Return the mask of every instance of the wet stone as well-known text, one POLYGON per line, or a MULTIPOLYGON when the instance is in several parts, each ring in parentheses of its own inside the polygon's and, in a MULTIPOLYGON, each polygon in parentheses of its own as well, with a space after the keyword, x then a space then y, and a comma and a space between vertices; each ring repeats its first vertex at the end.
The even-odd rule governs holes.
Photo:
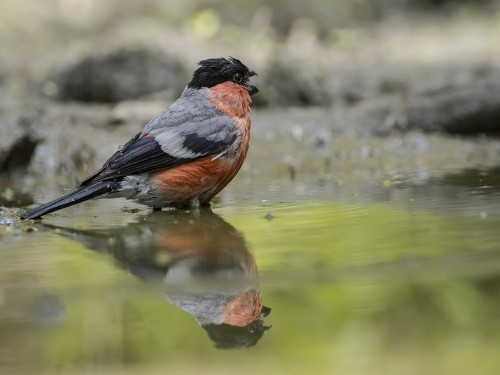
POLYGON ((9 173, 17 169, 23 168, 29 165, 35 150, 40 141, 29 134, 25 134, 16 140, 5 150, 0 152, 0 175, 9 173))
POLYGON ((54 79, 57 89, 59 99, 66 100, 73 100, 87 102, 103 102, 114 103, 129 99, 136 98, 159 91, 170 90, 177 94, 184 88, 186 79, 182 64, 174 57, 167 55, 161 51, 149 49, 140 49, 134 50, 122 49, 109 54, 87 58, 57 75, 54 79))

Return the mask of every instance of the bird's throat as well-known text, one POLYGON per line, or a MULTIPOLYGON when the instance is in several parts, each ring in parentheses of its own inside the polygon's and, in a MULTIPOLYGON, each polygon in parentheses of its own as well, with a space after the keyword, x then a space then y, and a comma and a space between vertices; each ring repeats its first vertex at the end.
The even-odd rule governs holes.
POLYGON ((230 116, 244 117, 249 115, 251 99, 247 89, 241 86, 231 82, 225 82, 210 88, 210 100, 213 105, 222 112, 227 115, 230 116))

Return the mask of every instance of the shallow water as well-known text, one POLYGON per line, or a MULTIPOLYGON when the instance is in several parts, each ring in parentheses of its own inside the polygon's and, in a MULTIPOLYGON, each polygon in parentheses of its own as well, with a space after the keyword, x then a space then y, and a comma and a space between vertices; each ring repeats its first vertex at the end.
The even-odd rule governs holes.
POLYGON ((446 174, 424 182, 372 183, 340 184, 327 181, 312 188, 309 181, 295 181, 285 192, 272 186, 256 195, 240 180, 235 181, 211 211, 150 213, 147 209, 119 200, 94 201, 59 212, 30 227, 30 233, 12 226, 3 226, 0 259, 0 374, 130 374, 191 373, 376 374, 487 374, 500 372, 500 199, 500 174, 498 170, 471 170, 446 174), (220 349, 216 347, 244 347, 237 349, 220 349))

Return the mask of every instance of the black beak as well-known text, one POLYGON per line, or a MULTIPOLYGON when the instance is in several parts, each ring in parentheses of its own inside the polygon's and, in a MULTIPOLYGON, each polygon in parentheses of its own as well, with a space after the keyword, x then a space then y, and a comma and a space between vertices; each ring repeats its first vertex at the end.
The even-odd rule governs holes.
POLYGON ((258 88, 252 85, 248 84, 246 84, 245 87, 251 96, 259 92, 258 88))
MULTIPOLYGON (((248 82, 244 85, 251 96, 259 92, 258 88, 252 85, 251 86, 248 82)), ((257 76, 259 75, 254 71, 253 70, 248 72, 248 77, 257 76)))
POLYGON ((262 306, 261 314, 260 312, 261 317, 266 317, 270 314, 271 310, 272 309, 266 306, 262 306))

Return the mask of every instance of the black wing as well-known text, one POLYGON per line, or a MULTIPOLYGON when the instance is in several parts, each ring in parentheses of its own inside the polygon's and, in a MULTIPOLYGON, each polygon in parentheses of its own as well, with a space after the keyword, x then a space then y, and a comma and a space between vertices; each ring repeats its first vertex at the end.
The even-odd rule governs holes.
POLYGON ((227 133, 225 137, 212 141, 196 133, 184 135, 180 134, 172 134, 169 138, 172 142, 163 145, 156 138, 152 136, 141 136, 140 132, 111 157, 100 170, 87 178, 81 183, 81 186, 87 186, 88 184, 106 180, 112 180, 121 177, 172 168, 207 156, 221 154, 231 146, 238 137, 233 131, 232 133, 227 133))

